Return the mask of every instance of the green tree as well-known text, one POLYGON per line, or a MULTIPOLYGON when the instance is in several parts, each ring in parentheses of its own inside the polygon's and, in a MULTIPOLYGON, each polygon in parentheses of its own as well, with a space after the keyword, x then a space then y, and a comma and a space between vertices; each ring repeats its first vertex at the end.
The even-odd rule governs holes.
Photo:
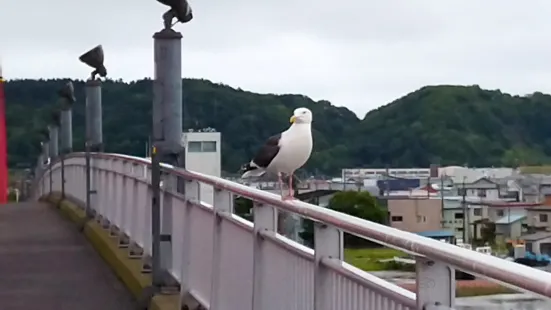
POLYGON ((234 199, 234 213, 239 216, 245 219, 252 221, 253 219, 252 212, 253 204, 251 200, 241 197, 239 197, 234 199))
MULTIPOLYGON (((369 192, 361 191, 345 191, 335 193, 333 197, 330 200, 328 208, 340 212, 363 219, 379 223, 384 223, 386 219, 386 213, 384 209, 380 207, 376 199, 369 192)), ((307 245, 313 246, 313 221, 305 219, 303 223, 303 231, 300 235, 307 245)), ((368 241, 348 234, 345 234, 345 246, 363 246, 372 244, 368 241)))

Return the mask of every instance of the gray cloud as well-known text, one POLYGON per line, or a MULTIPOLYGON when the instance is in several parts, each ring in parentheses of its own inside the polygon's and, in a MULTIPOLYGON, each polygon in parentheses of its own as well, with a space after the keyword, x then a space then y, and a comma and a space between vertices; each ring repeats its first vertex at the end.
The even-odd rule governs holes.
MULTIPOLYGON (((183 76, 204 78, 257 92, 302 93, 317 99, 328 99, 335 104, 349 107, 361 116, 366 112, 427 84, 478 84, 484 87, 522 94, 538 91, 551 92, 551 45, 548 32, 551 2, 536 0, 525 3, 513 0, 455 1, 422 0, 416 1, 395 0, 379 1, 347 0, 343 2, 323 0, 283 0, 277 1, 229 0, 191 1, 196 18, 189 24, 176 26, 183 34, 183 76)), ((81 53, 100 43, 104 45, 109 73, 112 78, 136 79, 152 75, 152 34, 161 28, 161 14, 167 9, 155 1, 99 0, 91 2, 60 0, 27 2, 11 0, 0 0, 0 20, 3 28, 0 34, 0 53, 7 78, 67 77, 84 79, 90 70, 76 59, 81 53)))

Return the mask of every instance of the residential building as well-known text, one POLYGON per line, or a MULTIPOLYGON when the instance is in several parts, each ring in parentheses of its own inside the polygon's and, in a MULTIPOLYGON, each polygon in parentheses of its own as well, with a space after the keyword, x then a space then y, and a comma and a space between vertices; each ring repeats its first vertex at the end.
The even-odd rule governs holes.
POLYGON ((490 200, 496 200, 500 198, 500 189, 499 184, 486 177, 482 177, 477 179, 471 180, 470 182, 466 182, 456 183, 456 187, 458 188, 458 195, 461 196, 478 197, 490 200))
POLYGON ((522 241, 523 239, 526 247, 526 250, 535 254, 544 254, 551 255, 551 232, 538 232, 536 233, 522 236, 522 241))
POLYGON ((389 223, 391 227, 411 232, 435 231, 441 229, 442 212, 441 211, 441 202, 439 199, 421 198, 399 198, 395 199, 388 199, 387 203, 389 215, 389 223))
POLYGON ((476 227, 475 231, 473 223, 483 220, 482 219, 487 217, 487 208, 483 208, 483 205, 478 205, 466 203, 466 207, 463 207, 463 202, 458 199, 453 199, 454 197, 444 199, 444 206, 442 222, 442 229, 453 231, 455 234, 456 238, 464 239, 464 231, 467 227, 467 237, 470 239, 480 236, 480 227, 476 227), (467 220, 469 224, 465 227, 464 220, 467 220))
POLYGON ((539 206, 535 207, 527 208, 527 216, 526 225, 529 231, 533 232, 540 231, 551 231, 551 207, 547 206, 539 206))
POLYGON ((522 236, 526 231, 523 224, 525 224, 527 217, 527 211, 522 208, 517 209, 513 208, 508 208, 505 213, 502 217, 494 221, 495 227, 496 239, 503 241, 510 239, 514 239, 515 240, 522 236))

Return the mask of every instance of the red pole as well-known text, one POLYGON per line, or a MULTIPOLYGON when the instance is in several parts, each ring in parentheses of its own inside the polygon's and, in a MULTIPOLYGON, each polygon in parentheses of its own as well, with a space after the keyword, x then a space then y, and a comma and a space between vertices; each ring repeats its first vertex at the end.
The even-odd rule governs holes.
POLYGON ((8 202, 8 177, 7 154, 7 142, 6 119, 6 107, 4 89, 4 80, 2 74, 2 69, 0 64, 0 204, 4 204, 8 202))

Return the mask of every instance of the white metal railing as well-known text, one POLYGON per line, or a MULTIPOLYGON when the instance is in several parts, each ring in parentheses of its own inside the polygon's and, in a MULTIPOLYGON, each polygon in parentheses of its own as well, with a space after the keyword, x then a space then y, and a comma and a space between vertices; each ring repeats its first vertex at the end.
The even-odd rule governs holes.
MULTIPOLYGON (((428 309, 452 309, 455 301, 455 268, 497 281, 513 288, 538 294, 547 298, 551 298, 551 274, 542 271, 375 223, 299 201, 282 201, 279 196, 219 178, 163 165, 165 185, 176 177, 185 179, 185 196, 165 187, 161 196, 162 212, 162 230, 172 232, 172 250, 169 272, 181 283, 182 299, 191 296, 205 308, 214 310, 225 309, 279 310, 284 309, 348 310, 365 309, 383 310, 428 309), (416 255, 417 291, 413 293, 343 262, 343 231, 416 255), (293 213, 314 220, 315 245, 313 250, 277 234, 277 210, 293 213), (233 198, 236 194, 254 201, 254 224, 233 214, 233 198), (213 206, 200 201, 200 184, 214 186, 213 206)), ((151 235, 150 206, 151 201, 150 162, 145 159, 123 155, 98 153, 92 155, 92 182, 97 192, 92 202, 95 212, 121 233, 121 239, 130 239, 131 245, 141 248, 146 256, 151 253, 151 235)), ((71 197, 81 201, 85 201, 85 162, 83 153, 75 153, 65 158, 66 191, 71 197)), ((36 198, 49 192, 49 173, 53 174, 52 191, 60 191, 60 164, 55 162, 51 171, 45 171, 36 181, 36 198)))

